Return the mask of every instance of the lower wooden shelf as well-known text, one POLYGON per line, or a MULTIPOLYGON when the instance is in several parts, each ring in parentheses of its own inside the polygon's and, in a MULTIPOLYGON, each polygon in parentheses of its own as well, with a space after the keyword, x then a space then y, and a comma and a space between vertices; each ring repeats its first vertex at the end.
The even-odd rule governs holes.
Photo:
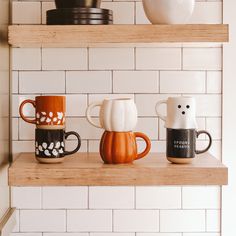
POLYGON ((153 153, 148 155, 143 159, 136 161, 132 164, 112 165, 103 164, 103 163, 98 153, 79 153, 67 158, 62 164, 40 164, 36 161, 33 153, 21 153, 9 168, 9 185, 12 186, 129 186, 174 185, 226 185, 228 180, 228 169, 217 159, 208 153, 197 156, 194 160, 192 164, 175 165, 168 162, 165 157, 165 153, 153 153))

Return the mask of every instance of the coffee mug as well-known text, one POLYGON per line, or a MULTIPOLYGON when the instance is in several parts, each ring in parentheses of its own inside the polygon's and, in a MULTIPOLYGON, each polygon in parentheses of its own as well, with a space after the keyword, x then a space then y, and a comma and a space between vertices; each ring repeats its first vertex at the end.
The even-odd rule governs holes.
POLYGON ((205 152, 208 151, 212 144, 212 138, 210 134, 206 131, 202 130, 201 131, 197 131, 194 129, 167 129, 167 148, 166 152, 167 158, 170 162, 179 164, 186 163, 190 163, 193 159, 195 156, 195 154, 200 154, 205 152), (207 147, 205 149, 201 150, 196 150, 196 140, 201 134, 205 134, 207 135, 209 139, 209 143, 207 147))
POLYGON ((127 132, 131 131, 136 127, 137 121, 137 109, 133 99, 127 98, 121 98, 119 99, 106 99, 101 102, 95 102, 90 104, 87 109, 86 114, 87 119, 89 123, 96 127, 101 128, 102 128, 108 131, 123 132, 127 132), (91 110, 96 107, 100 107, 99 118, 100 123, 99 124, 93 121, 92 117, 91 116, 91 110))
POLYGON ((63 129, 65 126, 65 109, 66 105, 65 96, 36 96, 35 100, 32 100, 28 99, 22 102, 19 108, 19 112, 22 119, 25 121, 29 123, 36 124, 37 128, 44 129, 63 129), (24 114, 23 112, 24 106, 27 104, 32 104, 35 109, 35 118, 31 119, 27 118, 24 114))
POLYGON ((103 161, 107 164, 116 164, 131 163, 135 160, 142 158, 148 154, 151 148, 151 144, 150 140, 145 134, 138 132, 117 132, 105 131, 102 136, 100 143, 100 154, 103 161), (146 147, 144 151, 140 153, 138 153, 137 148, 137 144, 136 140, 137 138, 141 138, 145 141, 146 145, 146 147))
POLYGON ((66 133, 64 129, 51 130, 41 129, 35 129, 35 152, 36 158, 39 162, 46 163, 52 163, 61 162, 63 161, 65 156, 73 154, 77 152, 80 148, 81 144, 81 140, 79 134, 73 131, 67 132, 66 133), (66 151, 65 148, 65 140, 71 135, 77 136, 76 137, 78 142, 76 148, 72 151, 66 151))
POLYGON ((166 128, 177 129, 195 129, 197 128, 196 117, 196 103, 194 98, 192 97, 185 97, 181 96, 183 97, 170 97, 166 100, 162 100, 157 103, 156 106, 156 112, 158 117, 164 121, 165 121, 165 126, 166 128), (162 115, 159 111, 159 108, 161 104, 166 104, 167 106, 167 115, 166 117, 162 115))

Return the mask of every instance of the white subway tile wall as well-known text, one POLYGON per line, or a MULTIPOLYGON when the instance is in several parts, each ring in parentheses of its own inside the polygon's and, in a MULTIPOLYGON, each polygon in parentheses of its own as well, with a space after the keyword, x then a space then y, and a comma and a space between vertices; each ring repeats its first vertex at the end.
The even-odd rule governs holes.
MULTIPOLYGON (((12 110, 13 138, 12 145, 14 153, 34 151, 34 126, 24 122, 19 118, 18 109, 21 101, 28 98, 33 99, 36 95, 45 94, 59 94, 66 95, 67 101, 67 130, 74 130, 79 132, 82 138, 82 146, 80 151, 98 151, 99 141, 103 131, 92 126, 86 121, 85 110, 89 103, 109 97, 129 97, 134 98, 137 105, 139 118, 136 130, 146 133, 151 139, 153 152, 165 152, 165 131, 163 122, 156 117, 155 108, 156 102, 167 97, 184 95, 196 97, 197 103, 197 120, 199 129, 207 129, 212 134, 213 144, 209 151, 221 159, 221 137, 222 49, 221 44, 179 44, 158 44, 154 47, 140 47, 78 48, 12 48, 12 110)), ((11 236, 220 236, 220 186, 204 186, 132 187, 81 187, 12 187, 12 206, 17 207, 17 224, 11 236)), ((46 24, 46 10, 55 8, 54 1, 23 0, 12 2, 12 24, 46 24)), ((145 15, 140 0, 103 0, 102 7, 114 10, 114 24, 150 24, 145 15)), ((198 0, 196 4, 196 8, 190 23, 222 23, 222 0, 198 0)), ((24 110, 27 115, 34 117, 34 108, 29 105, 24 110)), ((198 143, 198 147, 204 147, 207 141, 205 136, 201 136, 198 143)), ((67 143, 67 148, 72 148, 75 144, 75 140, 71 139, 67 143)), ((92 115, 97 119, 99 109, 94 109, 92 115)), ((139 149, 144 148, 144 143, 138 140, 139 149)), ((159 109, 165 115, 165 106, 159 109)))

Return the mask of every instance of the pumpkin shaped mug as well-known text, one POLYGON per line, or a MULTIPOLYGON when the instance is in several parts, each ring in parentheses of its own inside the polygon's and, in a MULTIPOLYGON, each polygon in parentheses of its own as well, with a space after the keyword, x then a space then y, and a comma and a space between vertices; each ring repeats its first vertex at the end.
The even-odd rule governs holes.
POLYGON ((108 131, 123 132, 127 132, 132 131, 135 127, 137 123, 137 109, 133 99, 127 98, 121 98, 119 99, 106 99, 101 102, 95 102, 90 104, 87 109, 86 114, 87 119, 89 123, 96 127, 101 128, 102 128, 108 131), (96 107, 100 107, 99 118, 99 123, 97 123, 92 119, 91 114, 92 109, 96 107))
POLYGON ((151 144, 150 140, 145 134, 138 132, 115 132, 105 131, 102 136, 100 143, 100 153, 101 157, 105 164, 118 164, 131 163, 136 160, 145 157, 149 152, 151 148, 151 144), (136 138, 142 138, 145 142, 146 143, 146 147, 144 151, 140 153, 138 153, 137 148, 138 150, 137 145, 136 138))

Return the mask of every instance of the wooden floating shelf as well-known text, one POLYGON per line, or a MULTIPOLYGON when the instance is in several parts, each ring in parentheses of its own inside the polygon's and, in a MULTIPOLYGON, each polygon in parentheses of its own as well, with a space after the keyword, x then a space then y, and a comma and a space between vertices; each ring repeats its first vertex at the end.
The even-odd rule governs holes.
POLYGON ((185 25, 95 25, 80 25, 75 26, 69 25, 61 25, 57 26, 49 25, 15 25, 9 26, 9 44, 15 47, 70 47, 87 46, 107 44, 132 44, 155 43, 202 42, 228 42, 229 38, 228 25, 220 24, 189 24, 185 25))
POLYGON ((103 163, 98 153, 79 153, 67 158, 62 164, 40 164, 36 161, 33 153, 21 153, 13 163, 9 169, 9 185, 12 186, 135 186, 168 185, 226 185, 228 180, 228 170, 221 162, 209 154, 202 154, 195 158, 193 164, 187 164, 177 165, 169 163, 166 159, 164 153, 155 153, 149 154, 146 158, 136 161, 132 164, 112 165, 103 164, 103 163))

